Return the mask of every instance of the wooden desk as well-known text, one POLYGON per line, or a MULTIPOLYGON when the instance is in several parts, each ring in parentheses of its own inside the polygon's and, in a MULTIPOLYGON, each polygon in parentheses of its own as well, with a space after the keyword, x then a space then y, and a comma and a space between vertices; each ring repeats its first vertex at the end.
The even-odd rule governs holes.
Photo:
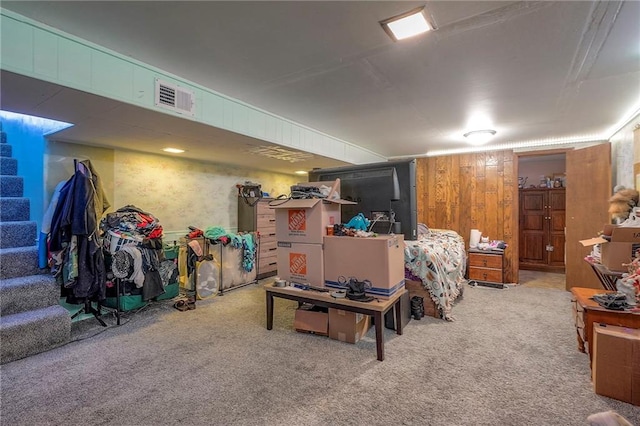
POLYGON ((591 360, 593 351, 591 344, 593 337, 593 323, 600 323, 637 329, 640 329, 640 311, 634 311, 628 310, 620 311, 610 310, 602 307, 595 301, 590 298, 595 294, 612 293, 612 291, 597 289, 573 287, 571 290, 574 307, 574 313, 576 325, 578 348, 581 352, 586 352, 587 349, 591 360), (585 348, 585 343, 587 343, 587 348, 585 348))
POLYGON ((354 301, 344 298, 339 299, 331 297, 328 292, 319 292, 311 290, 303 290, 292 287, 276 287, 272 284, 265 286, 266 296, 267 329, 271 330, 273 326, 273 315, 274 297, 282 298, 296 301, 300 303, 307 303, 328 308, 333 308, 373 316, 375 325, 377 357, 379 361, 384 361, 384 340, 383 336, 384 320, 384 316, 395 304, 395 314, 396 334, 402 335, 401 297, 407 290, 403 288, 394 295, 388 300, 383 300, 368 302, 360 302, 354 301))

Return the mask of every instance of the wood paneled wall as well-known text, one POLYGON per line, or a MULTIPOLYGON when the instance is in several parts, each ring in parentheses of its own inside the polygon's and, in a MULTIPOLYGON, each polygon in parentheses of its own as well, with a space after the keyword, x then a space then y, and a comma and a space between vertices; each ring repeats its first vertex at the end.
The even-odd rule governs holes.
POLYGON ((454 230, 464 238, 467 248, 471 229, 477 229, 490 239, 503 240, 507 243, 508 247, 505 253, 505 281, 511 283, 518 282, 518 227, 517 158, 511 150, 446 156, 421 158, 417 162, 417 206, 418 222, 424 223, 431 228, 441 228, 454 230))

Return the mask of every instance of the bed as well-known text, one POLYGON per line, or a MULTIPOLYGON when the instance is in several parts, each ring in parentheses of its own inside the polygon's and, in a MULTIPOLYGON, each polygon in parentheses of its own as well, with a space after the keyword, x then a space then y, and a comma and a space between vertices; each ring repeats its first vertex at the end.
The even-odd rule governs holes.
MULTIPOLYGON (((420 283, 434 304, 437 316, 443 319, 451 321, 454 319, 451 313, 453 304, 462 295, 466 282, 465 275, 467 259, 464 240, 459 234, 451 230, 431 229, 424 229, 419 235, 418 241, 405 241, 404 257, 405 261, 405 276, 409 282, 414 281, 420 283)), ((425 312, 429 311, 425 302, 425 312)), ((411 294, 411 287, 407 286, 411 294)))

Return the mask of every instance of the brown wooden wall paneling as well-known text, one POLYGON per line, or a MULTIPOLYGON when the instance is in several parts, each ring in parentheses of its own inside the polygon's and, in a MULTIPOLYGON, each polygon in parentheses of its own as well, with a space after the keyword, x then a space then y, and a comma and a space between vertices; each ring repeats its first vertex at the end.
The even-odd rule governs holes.
POLYGON ((479 229, 484 235, 494 239, 504 240, 509 246, 505 254, 505 278, 507 282, 518 282, 517 217, 517 165, 513 151, 497 151, 491 152, 424 158, 418 160, 417 194, 419 198, 418 219, 432 228, 452 229, 463 237, 467 246, 471 229, 479 229))

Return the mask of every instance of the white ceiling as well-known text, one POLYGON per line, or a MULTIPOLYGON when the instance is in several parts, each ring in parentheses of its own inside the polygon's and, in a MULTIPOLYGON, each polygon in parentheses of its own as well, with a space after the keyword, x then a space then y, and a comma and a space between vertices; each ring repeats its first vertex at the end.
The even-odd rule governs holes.
MULTIPOLYGON (((291 1, 287 2, 149 1, 20 2, 2 1, 2 7, 121 53, 260 108, 388 157, 423 155, 428 151, 466 147, 462 134, 476 127, 490 127, 498 131, 493 144, 597 135, 605 137, 640 104, 640 1, 575 2, 436 1, 408 2, 391 1, 341 2, 291 1), (392 42, 377 22, 424 4, 437 30, 404 41, 392 42)), ((155 113, 3 72, 2 103, 16 110, 64 115, 78 126, 62 133, 65 140, 126 147, 139 140, 141 148, 152 139, 181 137, 197 153, 220 151, 220 159, 233 163, 240 152, 246 158, 246 145, 264 143, 166 115, 159 121, 155 113), (15 81, 21 90, 6 90, 6 81, 15 81), (49 104, 43 101, 46 90, 55 93, 49 104), (19 99, 22 91, 32 94, 31 99, 19 99)), ((297 164, 294 169, 336 165, 340 162, 315 156, 314 161, 297 164)), ((293 166, 257 159, 258 167, 289 172, 293 166)))

